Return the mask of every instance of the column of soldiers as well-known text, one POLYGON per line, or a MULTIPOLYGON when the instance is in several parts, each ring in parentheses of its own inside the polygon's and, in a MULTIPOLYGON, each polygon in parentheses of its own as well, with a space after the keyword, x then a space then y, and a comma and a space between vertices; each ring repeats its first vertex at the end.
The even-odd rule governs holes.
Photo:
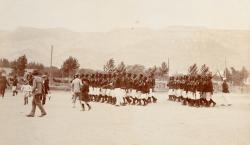
POLYGON ((212 75, 204 75, 206 76, 198 75, 193 76, 191 75, 185 75, 183 76, 179 76, 173 77, 175 76, 170 77, 169 84, 168 82, 169 92, 169 100, 174 101, 180 102, 184 105, 187 105, 196 107, 200 107, 204 106, 207 107, 214 106, 217 104, 213 101, 212 97, 213 91, 212 75))
POLYGON ((91 101, 96 102, 107 103, 118 106, 133 105, 141 105, 145 106, 150 103, 156 103, 157 101, 153 94, 153 89, 155 84, 155 80, 152 75, 150 76, 146 76, 142 74, 138 75, 136 74, 126 73, 127 72, 120 73, 114 72, 116 73, 101 73, 87 74, 83 74, 82 73, 81 78, 88 81, 89 83, 89 96, 91 101))

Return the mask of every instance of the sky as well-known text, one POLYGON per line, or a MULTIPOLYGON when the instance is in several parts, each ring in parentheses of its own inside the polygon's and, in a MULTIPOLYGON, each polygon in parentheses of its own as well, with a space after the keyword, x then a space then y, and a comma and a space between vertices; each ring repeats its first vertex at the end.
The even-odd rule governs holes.
POLYGON ((250 29, 250 0, 0 0, 0 30, 13 30, 20 26, 24 26, 42 28, 61 27, 80 32, 93 32, 108 31, 119 28, 138 27, 144 27, 156 29, 162 29, 166 27, 175 25, 188 26, 196 26, 221 29, 250 29))

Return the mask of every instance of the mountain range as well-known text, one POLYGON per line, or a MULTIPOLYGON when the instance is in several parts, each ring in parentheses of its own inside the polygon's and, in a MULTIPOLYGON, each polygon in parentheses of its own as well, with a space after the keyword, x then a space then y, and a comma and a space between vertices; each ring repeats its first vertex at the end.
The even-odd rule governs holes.
POLYGON ((146 67, 150 67, 154 65, 159 66, 164 61, 170 60, 170 73, 185 72, 190 64, 197 63, 198 65, 207 64, 214 71, 218 69, 224 69, 225 66, 232 66, 238 68, 245 66, 250 69, 250 30, 230 30, 210 29, 202 27, 171 26, 164 29, 158 30, 147 28, 123 28, 117 29, 107 32, 76 32, 63 28, 52 28, 44 29, 28 27, 20 27, 12 31, 0 30, 0 58, 7 58, 11 60, 15 59, 24 54, 26 55, 29 61, 33 61, 40 62, 46 65, 50 65, 50 49, 53 44, 53 65, 60 67, 65 59, 71 56, 77 58, 82 68, 89 68, 101 70, 108 59, 113 58, 118 65, 122 60, 126 65, 141 64, 146 67))

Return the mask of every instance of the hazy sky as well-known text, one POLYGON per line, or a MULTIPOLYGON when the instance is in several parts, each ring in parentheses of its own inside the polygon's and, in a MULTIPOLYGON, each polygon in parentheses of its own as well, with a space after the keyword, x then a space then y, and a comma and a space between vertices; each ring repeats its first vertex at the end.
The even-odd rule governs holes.
POLYGON ((202 26, 212 28, 235 29, 250 29, 250 0, 0 0, 0 29, 6 29, 11 30, 21 26, 29 26, 41 28, 56 27, 63 27, 77 31, 110 31, 108 30, 124 27, 146 27, 158 29, 173 25, 202 26))

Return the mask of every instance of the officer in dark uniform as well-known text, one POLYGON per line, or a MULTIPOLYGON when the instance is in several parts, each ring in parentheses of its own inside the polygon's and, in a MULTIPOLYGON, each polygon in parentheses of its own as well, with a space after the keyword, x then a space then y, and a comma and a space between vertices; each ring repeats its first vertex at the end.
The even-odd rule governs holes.
POLYGON ((88 94, 89 90, 89 82, 86 77, 83 76, 81 79, 82 79, 82 83, 83 85, 81 89, 81 98, 80 98, 83 103, 81 103, 82 105, 83 111, 85 111, 85 107, 84 103, 88 106, 88 110, 92 109, 91 108, 90 103, 89 105, 90 98, 88 94))
POLYGON ((2 72, 0 72, 0 93, 2 96, 3 99, 5 94, 5 88, 6 90, 7 86, 10 86, 5 76, 2 75, 2 72))

